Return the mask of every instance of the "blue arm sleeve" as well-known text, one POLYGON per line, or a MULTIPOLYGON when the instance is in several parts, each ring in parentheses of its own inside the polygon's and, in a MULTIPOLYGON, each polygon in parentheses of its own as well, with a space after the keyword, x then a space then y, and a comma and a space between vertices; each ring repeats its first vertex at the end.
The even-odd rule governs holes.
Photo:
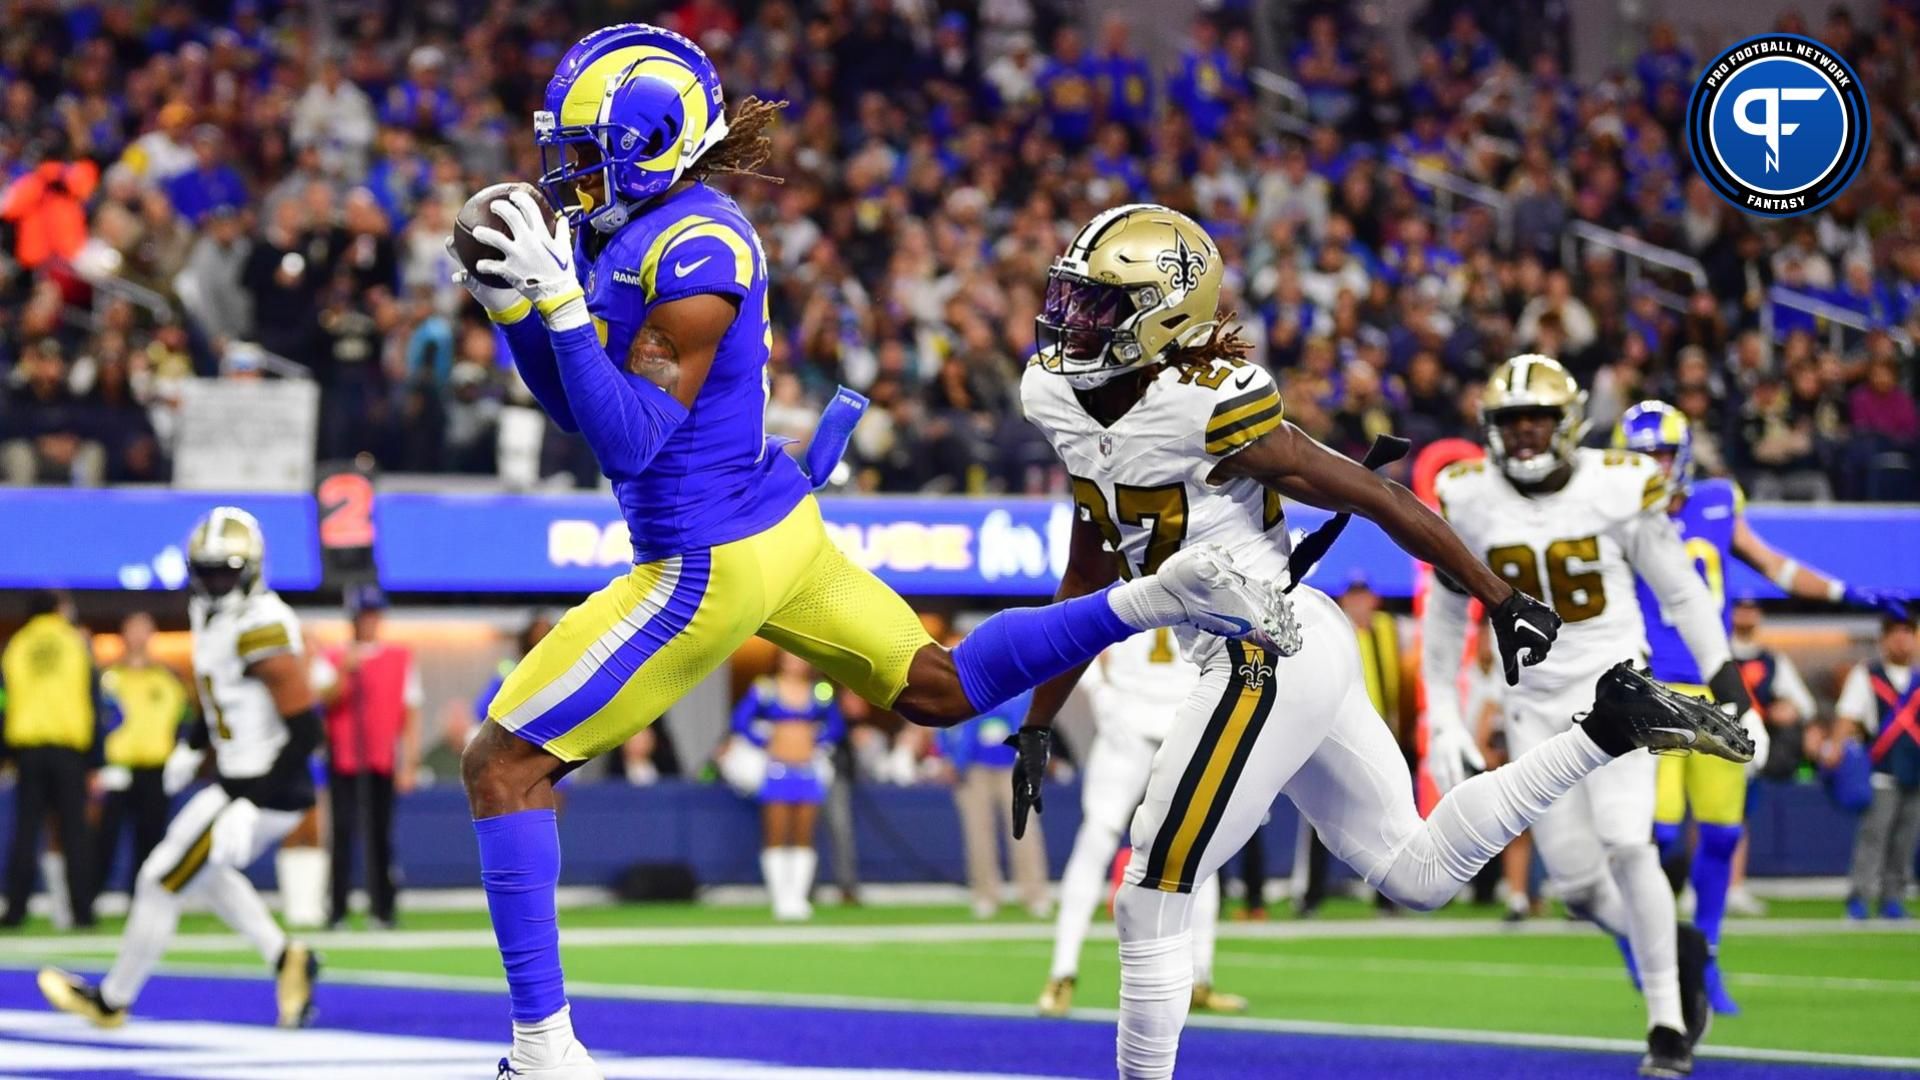
POLYGON ((560 380, 581 432, 609 478, 631 477, 643 472, 668 436, 687 418, 687 410, 666 390, 644 379, 626 374, 609 358, 590 324, 550 332, 560 380))
POLYGON ((544 324, 538 316, 530 315, 513 323, 496 325, 496 331, 512 358, 516 369, 541 407, 564 432, 577 433, 579 428, 562 388, 554 348, 544 324))
POLYGON ((732 732, 760 746, 760 742, 755 736, 753 730, 753 722, 759 710, 760 702, 758 691, 750 688, 746 694, 736 706, 733 713, 731 726, 732 732))

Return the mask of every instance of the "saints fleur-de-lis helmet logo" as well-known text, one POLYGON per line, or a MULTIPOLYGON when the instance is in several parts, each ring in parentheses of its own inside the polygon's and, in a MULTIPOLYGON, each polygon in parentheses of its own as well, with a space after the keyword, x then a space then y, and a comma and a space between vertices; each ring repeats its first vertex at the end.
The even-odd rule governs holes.
POLYGON ((1181 232, 1175 231, 1176 246, 1172 249, 1161 251, 1156 260, 1156 268, 1167 274, 1169 286, 1179 292, 1189 291, 1197 286, 1207 267, 1207 260, 1204 252, 1193 249, 1181 232))

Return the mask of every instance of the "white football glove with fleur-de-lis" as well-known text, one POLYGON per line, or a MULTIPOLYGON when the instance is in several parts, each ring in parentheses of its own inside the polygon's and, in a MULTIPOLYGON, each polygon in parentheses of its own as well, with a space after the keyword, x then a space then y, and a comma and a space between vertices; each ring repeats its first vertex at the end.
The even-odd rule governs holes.
POLYGON ((477 261, 474 271, 503 278, 538 310, 552 330, 565 330, 589 324, 583 291, 575 272, 571 230, 564 215, 547 216, 528 193, 517 189, 504 199, 495 200, 490 207, 508 229, 504 232, 486 225, 473 229, 474 238, 500 251, 500 258, 477 261))

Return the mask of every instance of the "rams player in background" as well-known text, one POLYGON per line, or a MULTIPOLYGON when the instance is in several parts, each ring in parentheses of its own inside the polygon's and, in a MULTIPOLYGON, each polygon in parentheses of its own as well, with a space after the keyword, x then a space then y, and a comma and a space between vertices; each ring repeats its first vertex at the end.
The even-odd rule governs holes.
MULTIPOLYGON (((1731 632, 1732 618, 1723 576, 1731 554, 1796 598, 1846 603, 1904 618, 1907 606, 1899 598, 1852 586, 1803 565, 1766 544, 1746 523, 1744 497, 1735 481, 1723 478, 1696 479, 1688 418, 1676 408, 1660 401, 1644 401, 1626 410, 1615 433, 1615 446, 1648 454, 1664 468, 1673 494, 1667 510, 1685 543, 1687 554, 1719 605, 1722 622, 1731 632)), ((1732 1014, 1739 1011, 1721 979, 1717 953, 1734 858, 1743 829, 1747 784, 1746 767, 1706 755, 1663 756, 1658 761, 1655 837, 1666 860, 1679 856, 1684 848, 1683 823, 1690 808, 1698 833, 1689 874, 1696 894, 1695 924, 1708 940, 1710 956, 1705 978, 1714 1011, 1732 1014)), ((1646 625, 1652 672, 1656 678, 1686 692, 1706 695, 1706 680, 1673 624, 1658 617, 1659 597, 1642 576, 1637 586, 1646 625)), ((1764 736, 1765 725, 1756 722, 1748 728, 1764 736)))
POLYGON ((553 811, 553 781, 644 728, 755 633, 808 661, 832 680, 921 724, 949 725, 988 709, 1142 630, 1187 623, 1214 634, 1265 641, 1282 629, 1279 590, 1234 570, 1220 551, 1200 546, 1133 580, 1064 603, 997 614, 951 651, 933 642, 910 607, 827 539, 808 475, 764 430, 770 343, 766 259, 752 227, 734 202, 704 182, 715 173, 753 174, 767 156, 766 130, 778 108, 750 98, 727 118, 718 73, 694 43, 660 28, 627 23, 590 33, 562 58, 534 124, 543 155, 557 153, 541 184, 566 213, 553 221, 525 191, 491 205, 506 229, 478 228, 473 235, 499 252, 469 269, 510 283, 497 289, 464 272, 459 276, 500 328, 524 381, 556 424, 585 438, 612 483, 634 543, 634 569, 571 610, 505 681, 462 759, 489 905, 510 989, 515 1039, 499 1075, 567 1080, 601 1076, 572 1031, 559 958, 554 892, 561 858, 553 811))

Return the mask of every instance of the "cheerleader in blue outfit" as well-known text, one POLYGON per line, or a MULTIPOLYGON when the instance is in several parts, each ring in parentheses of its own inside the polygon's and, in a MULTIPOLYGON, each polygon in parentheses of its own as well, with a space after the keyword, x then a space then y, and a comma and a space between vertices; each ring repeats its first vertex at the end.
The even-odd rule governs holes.
POLYGON ((844 736, 844 722, 831 684, 821 679, 805 660, 782 652, 773 675, 755 681, 734 711, 733 732, 764 751, 767 759, 765 778, 759 789, 763 827, 762 872, 771 896, 774 917, 781 921, 810 919, 812 909, 809 901, 817 860, 813 839, 816 822, 830 779, 818 750, 844 736))

